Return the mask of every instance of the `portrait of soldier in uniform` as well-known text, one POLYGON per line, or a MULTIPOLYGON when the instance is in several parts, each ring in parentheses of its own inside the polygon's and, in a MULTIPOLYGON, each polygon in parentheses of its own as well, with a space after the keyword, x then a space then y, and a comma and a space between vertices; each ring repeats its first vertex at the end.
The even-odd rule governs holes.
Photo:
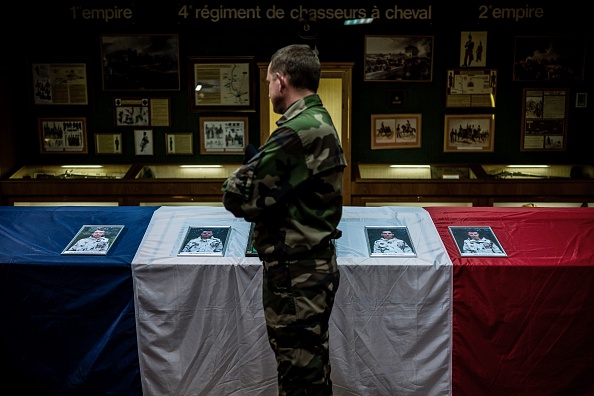
POLYGON ((84 225, 79 231, 69 244, 62 254, 74 254, 78 253, 85 254, 106 254, 121 231, 124 226, 122 225, 110 226, 104 226, 84 225))
POLYGON ((490 227, 454 227, 449 227, 451 233, 462 256, 506 256, 505 252, 501 246, 495 235, 490 227))

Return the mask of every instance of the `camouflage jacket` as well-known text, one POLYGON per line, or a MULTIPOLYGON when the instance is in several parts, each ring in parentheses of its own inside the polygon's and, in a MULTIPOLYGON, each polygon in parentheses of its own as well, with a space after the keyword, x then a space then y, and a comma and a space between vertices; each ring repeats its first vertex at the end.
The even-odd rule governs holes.
POLYGON ((288 259, 315 256, 316 251, 341 235, 337 227, 342 215, 342 173, 347 164, 336 130, 318 95, 314 93, 292 104, 277 122, 278 127, 247 163, 233 172, 223 184, 223 205, 234 215, 255 223, 252 241, 261 258, 268 260, 278 258, 288 259))

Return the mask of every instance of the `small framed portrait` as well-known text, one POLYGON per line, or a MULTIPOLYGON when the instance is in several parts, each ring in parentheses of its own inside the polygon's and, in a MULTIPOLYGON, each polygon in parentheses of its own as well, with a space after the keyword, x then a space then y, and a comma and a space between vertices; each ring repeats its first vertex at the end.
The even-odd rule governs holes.
POLYGON ((494 114, 469 114, 467 115, 445 115, 444 142, 444 152, 456 152, 460 153, 477 152, 494 152, 494 126, 495 118, 494 114))
POLYGON ((462 257, 469 256, 484 256, 507 257, 507 255, 490 226, 449 226, 448 228, 455 242, 459 252, 462 257))
POLYGON ((396 256, 403 257, 416 257, 415 247, 412 243, 407 226, 365 226, 365 233, 370 257, 396 256))
POLYGON ((122 232, 124 225, 83 225, 62 252, 62 255, 74 254, 85 255, 106 255, 122 232))
POLYGON ((421 148, 421 114, 371 114, 371 150, 380 149, 415 148, 421 148))
POLYGON ((245 254, 246 257, 258 257, 258 253, 252 244, 252 237, 255 225, 255 223, 251 223, 250 229, 247 241, 246 249, 245 254))
POLYGON ((487 31, 461 31, 460 50, 460 67, 486 67, 487 43, 487 31))
POLYGON ((166 155, 193 155, 193 137, 192 133, 165 133, 166 155))
POLYGON ((177 256, 224 256, 231 228, 230 226, 189 226, 185 234, 178 252, 177 256))
POLYGON ((110 133, 95 133, 95 154, 122 154, 122 138, 121 134, 117 133, 116 134, 110 133))
POLYGON ((153 138, 153 129, 136 129, 134 131, 135 151, 135 155, 153 155, 154 151, 153 138))

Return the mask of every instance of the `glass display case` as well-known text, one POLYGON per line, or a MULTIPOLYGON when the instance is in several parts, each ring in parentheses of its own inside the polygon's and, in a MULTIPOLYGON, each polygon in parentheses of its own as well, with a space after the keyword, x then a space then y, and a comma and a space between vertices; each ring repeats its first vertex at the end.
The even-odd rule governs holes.
POLYGON ((181 164, 164 165, 161 164, 157 165, 145 165, 133 176, 137 179, 199 179, 225 179, 242 164, 217 164, 199 165, 181 164))
POLYGON ((13 174, 9 179, 59 179, 63 180, 70 179, 123 179, 132 166, 128 164, 118 164, 114 165, 29 165, 21 167, 18 171, 13 174))
POLYGON ((397 164, 393 165, 387 164, 358 164, 358 170, 360 179, 449 179, 476 179, 477 177, 469 165, 415 165, 397 164))
POLYGON ((574 165, 481 165, 488 177, 495 179, 590 179, 594 178, 594 167, 590 166, 574 165))

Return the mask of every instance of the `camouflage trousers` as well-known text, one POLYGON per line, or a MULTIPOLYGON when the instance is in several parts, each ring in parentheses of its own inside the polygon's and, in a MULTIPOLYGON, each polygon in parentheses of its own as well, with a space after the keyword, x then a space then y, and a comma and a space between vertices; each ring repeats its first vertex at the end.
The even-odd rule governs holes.
POLYGON ((279 389, 279 396, 313 395, 320 396, 332 395, 332 383, 330 379, 329 340, 329 320, 339 282, 339 275, 334 248, 329 258, 273 261, 264 261, 263 280, 263 302, 269 342, 275 354, 277 365, 279 389))

